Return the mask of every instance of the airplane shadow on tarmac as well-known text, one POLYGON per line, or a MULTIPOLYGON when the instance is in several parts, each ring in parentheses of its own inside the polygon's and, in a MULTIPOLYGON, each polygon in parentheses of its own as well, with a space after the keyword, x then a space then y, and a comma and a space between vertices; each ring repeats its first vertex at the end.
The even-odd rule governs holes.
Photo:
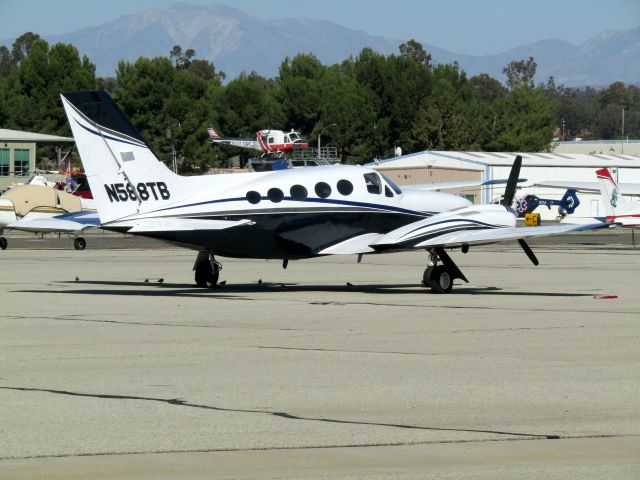
MULTIPOLYGON (((34 293, 58 293, 86 295, 141 296, 159 297, 168 296, 191 297, 208 297, 252 300, 250 294, 290 292, 362 293, 377 294, 432 295, 431 291, 419 284, 358 284, 330 285, 257 282, 248 283, 226 284, 210 289, 197 287, 193 284, 179 283, 128 281, 61 281, 54 284, 69 286, 69 290, 49 289, 18 290, 19 292, 34 293), (250 295, 247 297, 240 297, 236 294, 250 295), (112 287, 110 288, 89 288, 96 287, 112 287)), ((505 291, 497 287, 484 287, 456 285, 450 294, 458 296, 462 295, 544 297, 572 298, 577 297, 591 297, 594 293, 561 292, 505 291)))

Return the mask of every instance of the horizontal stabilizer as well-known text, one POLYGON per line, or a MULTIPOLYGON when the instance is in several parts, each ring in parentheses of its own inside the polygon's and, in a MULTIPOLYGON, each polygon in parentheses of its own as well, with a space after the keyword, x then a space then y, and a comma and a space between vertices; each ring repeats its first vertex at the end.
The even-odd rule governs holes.
MULTIPOLYGON (((244 225, 253 224, 252 220, 244 219, 236 221, 181 218, 160 218, 156 219, 148 219, 137 221, 133 227, 128 231, 131 233, 145 233, 175 231, 200 231, 221 230, 244 225)), ((116 226, 119 224, 115 223, 109 226, 116 226)))

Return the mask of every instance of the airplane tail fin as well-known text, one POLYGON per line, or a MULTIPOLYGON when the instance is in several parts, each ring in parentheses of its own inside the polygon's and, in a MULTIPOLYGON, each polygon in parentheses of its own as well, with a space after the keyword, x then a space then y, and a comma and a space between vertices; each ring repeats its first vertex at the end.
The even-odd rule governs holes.
POLYGON ((83 91, 85 92, 63 93, 61 97, 100 217, 103 224, 132 215, 152 211, 163 207, 189 193, 183 178, 175 174, 156 158, 146 142, 107 93, 103 91, 83 91))
POLYGON ((601 197, 607 217, 611 217, 622 214, 629 209, 629 203, 623 197, 616 182, 607 168, 605 168, 595 171, 600 185, 601 197))

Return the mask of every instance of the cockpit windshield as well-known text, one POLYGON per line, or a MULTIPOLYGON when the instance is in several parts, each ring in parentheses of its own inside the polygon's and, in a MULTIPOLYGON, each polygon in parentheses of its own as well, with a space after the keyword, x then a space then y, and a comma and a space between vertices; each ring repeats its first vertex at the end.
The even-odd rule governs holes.
POLYGON ((290 136, 291 143, 295 143, 295 142, 300 140, 300 137, 297 132, 293 132, 293 131, 289 133, 289 138, 290 136))
POLYGON ((367 191, 372 194, 380 194, 382 189, 381 181, 379 176, 375 173, 367 173, 363 175, 367 187, 367 191))
POLYGON ((398 185, 397 185, 391 180, 388 177, 381 173, 382 174, 380 174, 387 183, 394 191, 398 195, 402 193, 402 191, 398 185))

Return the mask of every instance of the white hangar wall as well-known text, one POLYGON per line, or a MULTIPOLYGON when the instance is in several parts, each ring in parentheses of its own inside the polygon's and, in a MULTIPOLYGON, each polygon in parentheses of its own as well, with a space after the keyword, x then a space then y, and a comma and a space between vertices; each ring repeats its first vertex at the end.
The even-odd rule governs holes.
MULTIPOLYGON (((520 177, 528 179, 517 188, 516 199, 531 193, 543 198, 561 199, 566 190, 548 188, 534 187, 535 183, 545 181, 565 181, 596 182, 595 170, 606 167, 612 170, 620 183, 640 183, 640 155, 563 154, 559 153, 538 153, 516 152, 511 153, 426 151, 369 164, 400 184, 417 183, 433 183, 469 180, 478 178, 484 180, 507 179, 516 154, 523 156, 523 165, 520 177)), ((578 217, 601 216, 605 214, 598 194, 578 193, 580 204, 573 215, 578 217)), ((481 191, 477 189, 449 191, 472 196, 476 203, 487 203, 499 199, 504 192, 504 186, 492 186, 481 191)), ((551 209, 541 206, 535 211, 541 214, 544 220, 553 220, 558 216, 557 206, 551 209)), ((640 201, 639 197, 626 197, 632 201, 640 201)))

